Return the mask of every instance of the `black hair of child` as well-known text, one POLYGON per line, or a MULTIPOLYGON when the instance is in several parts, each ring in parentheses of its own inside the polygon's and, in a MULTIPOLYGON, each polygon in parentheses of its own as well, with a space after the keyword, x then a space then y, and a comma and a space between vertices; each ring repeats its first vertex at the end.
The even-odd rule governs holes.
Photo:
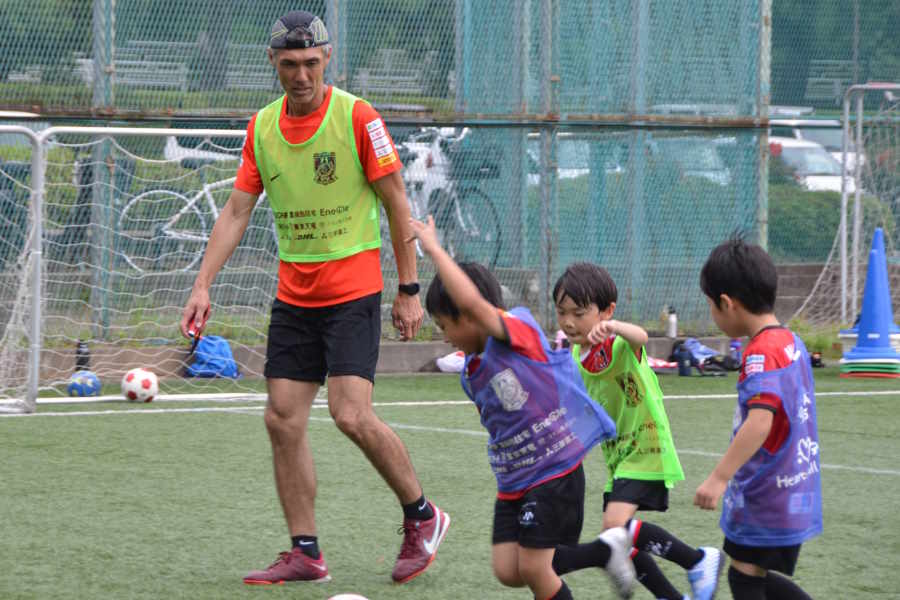
POLYGON ((758 245, 748 243, 738 237, 733 237, 712 250, 700 273, 700 286, 704 294, 713 300, 720 309, 720 297, 723 293, 738 301, 752 314, 764 314, 773 312, 777 293, 777 271, 773 261, 766 251, 758 245))
POLYGON ((552 295, 554 302, 559 303, 567 296, 579 307, 586 308, 594 303, 601 312, 609 307, 611 303, 617 301, 617 288, 610 274, 603 268, 595 264, 587 262, 577 262, 570 265, 560 277, 555 284, 552 295))
MULTIPOLYGON (((486 300, 494 306, 504 309, 502 291, 500 284, 494 275, 483 265, 473 262, 463 262, 458 265, 472 281, 486 300)), ((426 296, 426 309, 431 316, 438 315, 449 317, 455 321, 460 317, 460 311, 444 287, 439 275, 435 275, 428 289, 426 296)))

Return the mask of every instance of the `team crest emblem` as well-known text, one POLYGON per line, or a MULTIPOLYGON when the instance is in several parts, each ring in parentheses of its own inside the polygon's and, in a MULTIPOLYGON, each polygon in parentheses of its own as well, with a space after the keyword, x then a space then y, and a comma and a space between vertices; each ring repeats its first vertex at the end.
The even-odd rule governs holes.
POLYGON ((625 373, 616 377, 616 380, 626 397, 626 404, 630 407, 634 407, 640 404, 641 400, 641 394, 637 383, 631 373, 625 373))
POLYGON ((332 183, 337 180, 335 175, 336 165, 336 156, 334 152, 322 152, 313 155, 314 160, 315 178, 315 182, 322 185, 327 185, 332 183))
POLYGON ((528 400, 528 394, 524 389, 512 369, 509 368, 497 374, 491 379, 490 383, 493 390, 505 410, 510 412, 519 410, 528 400))

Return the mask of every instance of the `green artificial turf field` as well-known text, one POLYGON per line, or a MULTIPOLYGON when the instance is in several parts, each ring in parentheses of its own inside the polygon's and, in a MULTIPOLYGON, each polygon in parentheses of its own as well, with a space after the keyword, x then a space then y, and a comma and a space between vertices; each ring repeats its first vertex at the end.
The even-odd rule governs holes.
MULTIPOLYGON (((396 429, 408 448, 426 493, 452 516, 452 524, 435 563, 421 576, 402 587, 390 583, 390 572, 402 538, 396 533, 403 517, 391 493, 356 448, 333 425, 324 406, 314 408, 310 428, 319 482, 317 508, 320 542, 334 581, 324 585, 298 584, 262 589, 245 586, 240 581, 248 570, 265 567, 289 544, 272 477, 270 453, 259 400, 132 403, 41 404, 33 416, 0 418, 0 598, 285 598, 322 600, 341 592, 357 592, 371 599, 477 599, 530 598, 527 590, 503 588, 491 575, 490 537, 495 485, 485 455, 486 435, 452 375, 379 376, 375 398, 379 415, 396 429)), ((900 492, 900 439, 896 427, 900 381, 839 379, 834 368, 816 371, 826 533, 803 546, 795 579, 815 598, 896 598, 900 580, 895 558, 900 555, 900 517, 894 503, 900 492)), ((693 493, 727 447, 734 408, 735 374, 720 378, 660 376, 675 439, 687 479, 672 491, 668 513, 638 513, 696 545, 721 545, 718 514, 693 508, 693 493)), ((605 469, 599 450, 586 459, 587 487, 584 541, 600 532, 605 469)), ((596 569, 565 576, 576 598, 614 598, 603 573, 596 569)), ((661 560, 662 569, 685 594, 689 592, 683 570, 661 560)), ((163 380, 163 393, 180 392, 179 381, 163 380)), ((210 382, 210 391, 227 391, 230 382, 210 382)), ((730 598, 723 574, 718 598, 730 598)), ((634 597, 651 598, 642 587, 634 597)))

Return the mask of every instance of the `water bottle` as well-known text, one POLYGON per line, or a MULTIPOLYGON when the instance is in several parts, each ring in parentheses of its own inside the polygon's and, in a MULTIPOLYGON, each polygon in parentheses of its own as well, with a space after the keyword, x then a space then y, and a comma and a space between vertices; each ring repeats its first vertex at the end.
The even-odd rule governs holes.
POLYGON ((730 351, 730 355, 733 359, 739 363, 741 362, 742 345, 739 339, 731 339, 729 346, 730 351))
POLYGON ((678 367, 678 372, 679 376, 691 376, 692 360, 692 355, 689 349, 684 346, 684 344, 680 344, 674 354, 678 367))
POLYGON ((90 367, 90 352, 87 343, 83 340, 79 339, 75 351, 75 364, 76 370, 88 370, 90 367))
POLYGON ((677 316, 676 311, 673 307, 669 307, 669 313, 667 318, 666 333, 666 337, 673 339, 677 337, 677 316))

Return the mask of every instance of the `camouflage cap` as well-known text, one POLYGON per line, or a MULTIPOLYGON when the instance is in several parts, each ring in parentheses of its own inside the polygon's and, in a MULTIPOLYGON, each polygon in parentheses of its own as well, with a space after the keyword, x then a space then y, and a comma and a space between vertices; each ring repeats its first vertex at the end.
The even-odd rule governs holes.
POLYGON ((273 24, 270 35, 269 47, 275 49, 288 49, 318 47, 329 43, 329 37, 328 32, 322 20, 318 17, 306 11, 296 10, 287 13, 281 17, 273 24))

